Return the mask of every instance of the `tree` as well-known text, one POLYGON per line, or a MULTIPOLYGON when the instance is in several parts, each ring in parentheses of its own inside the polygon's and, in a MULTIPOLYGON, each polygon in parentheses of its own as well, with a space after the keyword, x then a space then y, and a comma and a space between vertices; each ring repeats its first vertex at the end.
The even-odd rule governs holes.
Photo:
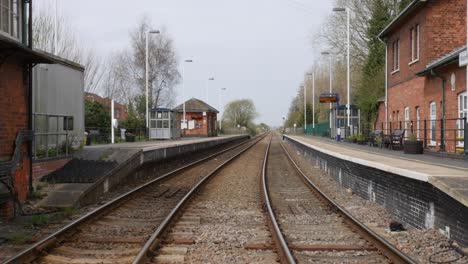
POLYGON ((258 116, 255 106, 252 100, 248 99, 243 99, 237 100, 231 102, 226 105, 224 113, 222 119, 227 125, 231 127, 235 127, 238 125, 245 127, 251 128, 253 124, 253 120, 258 116))
POLYGON ((77 63, 81 64, 85 67, 84 76, 84 82, 85 84, 84 91, 95 93, 99 90, 104 74, 104 66, 99 58, 92 49, 84 47, 79 41, 75 33, 75 29, 65 17, 61 16, 57 17, 57 47, 55 47, 54 42, 55 33, 54 26, 54 18, 50 12, 52 8, 46 5, 47 6, 37 6, 33 19, 33 44, 35 48, 51 53, 56 54, 61 57, 77 63))
POLYGON ((385 95, 385 45, 378 40, 377 36, 386 26, 390 21, 392 17, 392 9, 388 5, 385 0, 374 0, 372 8, 372 15, 368 22, 369 26, 367 34, 368 41, 367 45, 369 52, 364 66, 362 70, 362 81, 355 93, 355 101, 361 110, 362 120, 366 122, 371 122, 374 118, 377 112, 377 100, 385 95))
POLYGON ((109 111, 105 109, 103 105, 98 102, 95 102, 85 101, 85 127, 90 128, 106 128, 104 129, 110 128, 111 123, 111 119, 109 111))
MULTIPOLYGON (((130 36, 131 47, 118 53, 114 54, 110 60, 113 66, 109 71, 104 85, 106 96, 113 98, 117 97, 122 98, 127 102, 134 101, 136 109, 139 113, 145 113, 146 103, 146 37, 148 30, 154 28, 147 17, 143 17, 138 23, 136 27, 131 31, 130 36)), ((178 71, 178 63, 173 41, 163 28, 160 34, 148 34, 148 79, 149 107, 171 107, 174 103, 174 92, 173 88, 177 85, 180 79, 180 75, 178 71)))

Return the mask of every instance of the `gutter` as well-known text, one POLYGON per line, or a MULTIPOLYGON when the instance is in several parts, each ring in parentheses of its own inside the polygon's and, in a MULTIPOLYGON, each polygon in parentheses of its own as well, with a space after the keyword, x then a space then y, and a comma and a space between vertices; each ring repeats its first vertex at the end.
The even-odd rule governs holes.
POLYGON ((415 0, 411 3, 402 11, 379 33, 377 37, 380 39, 383 39, 386 35, 393 27, 397 22, 408 15, 412 11, 421 4, 425 3, 429 0, 415 0))
POLYGON ((437 74, 434 70, 435 69, 431 69, 430 72, 431 76, 432 76, 441 80, 442 82, 442 114, 441 133, 441 138, 440 151, 444 151, 445 149, 445 86, 446 80, 437 74))

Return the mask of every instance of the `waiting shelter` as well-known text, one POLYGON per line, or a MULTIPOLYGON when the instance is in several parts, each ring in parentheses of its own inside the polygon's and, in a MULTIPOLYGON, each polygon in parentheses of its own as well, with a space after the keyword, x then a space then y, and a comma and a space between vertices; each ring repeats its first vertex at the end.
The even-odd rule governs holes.
POLYGON ((164 108, 156 108, 151 110, 150 117, 149 139, 171 139, 180 137, 180 133, 177 128, 176 115, 174 111, 170 109, 164 108))

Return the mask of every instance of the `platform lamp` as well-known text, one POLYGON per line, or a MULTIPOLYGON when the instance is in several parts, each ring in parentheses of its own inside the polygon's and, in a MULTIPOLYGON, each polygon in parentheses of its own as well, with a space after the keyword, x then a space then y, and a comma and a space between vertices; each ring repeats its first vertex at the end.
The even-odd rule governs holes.
POLYGON ((226 91, 228 89, 226 88, 220 88, 218 95, 218 105, 220 118, 219 120, 220 124, 219 128, 220 126, 220 132, 222 128, 222 122, 221 118, 222 120, 221 109, 221 93, 222 91, 226 91))
POLYGON ((343 8, 339 7, 337 8, 333 8, 334 13, 335 12, 346 12, 347 18, 347 119, 348 127, 350 127, 351 126, 350 121, 350 12, 349 8, 343 8))
POLYGON ((312 76, 312 128, 315 129, 315 72, 311 72, 313 73, 308 73, 305 75, 309 76, 312 76))
POLYGON ((147 32, 146 30, 145 51, 145 75, 146 79, 145 84, 145 93, 146 109, 145 113, 146 123, 146 133, 148 139, 149 137, 149 96, 148 91, 149 79, 148 75, 149 75, 149 47, 149 34, 158 34, 161 32, 158 30, 148 30, 147 32))
POLYGON ((216 79, 213 77, 208 78, 205 82, 205 102, 208 103, 208 98, 209 88, 208 90, 209 83, 210 81, 214 81, 216 79))
POLYGON ((191 59, 186 59, 183 64, 182 67, 182 89, 183 107, 183 119, 182 121, 184 125, 184 130, 187 129, 186 111, 186 106, 185 89, 185 64, 187 63, 191 63, 194 61, 191 59))
MULTIPOLYGON (((332 90, 333 85, 332 66, 332 56, 330 52, 326 51, 320 53, 322 55, 329 58, 329 92, 331 95, 333 88, 332 90)), ((330 102, 329 105, 329 112, 330 110, 329 117, 329 125, 330 131, 332 128, 332 102, 330 102)))
POLYGON ((307 126, 307 105, 306 107, 307 98, 306 87, 305 85, 301 85, 300 88, 302 88, 304 93, 304 129, 303 127, 304 131, 304 134, 306 134, 307 126))

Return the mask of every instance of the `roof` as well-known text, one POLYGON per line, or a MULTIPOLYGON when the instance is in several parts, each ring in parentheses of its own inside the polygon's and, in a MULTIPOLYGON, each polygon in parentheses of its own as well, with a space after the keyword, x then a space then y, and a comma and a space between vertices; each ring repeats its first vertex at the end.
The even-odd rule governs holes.
POLYGON ((402 23, 403 20, 416 10, 423 4, 427 2, 429 0, 414 0, 402 11, 381 31, 377 37, 380 39, 384 39, 387 34, 397 26, 402 23))
POLYGON ((173 110, 168 108, 154 108, 150 110, 152 111, 150 112, 159 112, 157 111, 162 112, 173 112, 173 110))
POLYGON ((27 63, 32 63, 55 64, 60 64, 74 68, 81 71, 85 70, 84 66, 72 61, 54 55, 47 52, 36 49, 31 49, 26 45, 12 38, 0 33, 0 50, 3 50, 3 52, 10 53, 13 55, 18 55, 22 57, 27 63))
POLYGON ((433 70, 438 68, 444 66, 457 62, 459 60, 459 56, 462 52, 466 51, 466 46, 464 46, 456 49, 452 51, 433 61, 427 65, 425 69, 417 73, 416 74, 416 75, 421 76, 428 74, 433 70))
MULTIPOLYGON (((198 99, 194 98, 191 99, 185 102, 185 108, 186 112, 213 112, 218 113, 218 110, 217 110, 211 106, 204 102, 198 99)), ((183 104, 180 104, 180 105, 174 108, 174 110, 178 112, 182 112, 183 110, 183 104)))

